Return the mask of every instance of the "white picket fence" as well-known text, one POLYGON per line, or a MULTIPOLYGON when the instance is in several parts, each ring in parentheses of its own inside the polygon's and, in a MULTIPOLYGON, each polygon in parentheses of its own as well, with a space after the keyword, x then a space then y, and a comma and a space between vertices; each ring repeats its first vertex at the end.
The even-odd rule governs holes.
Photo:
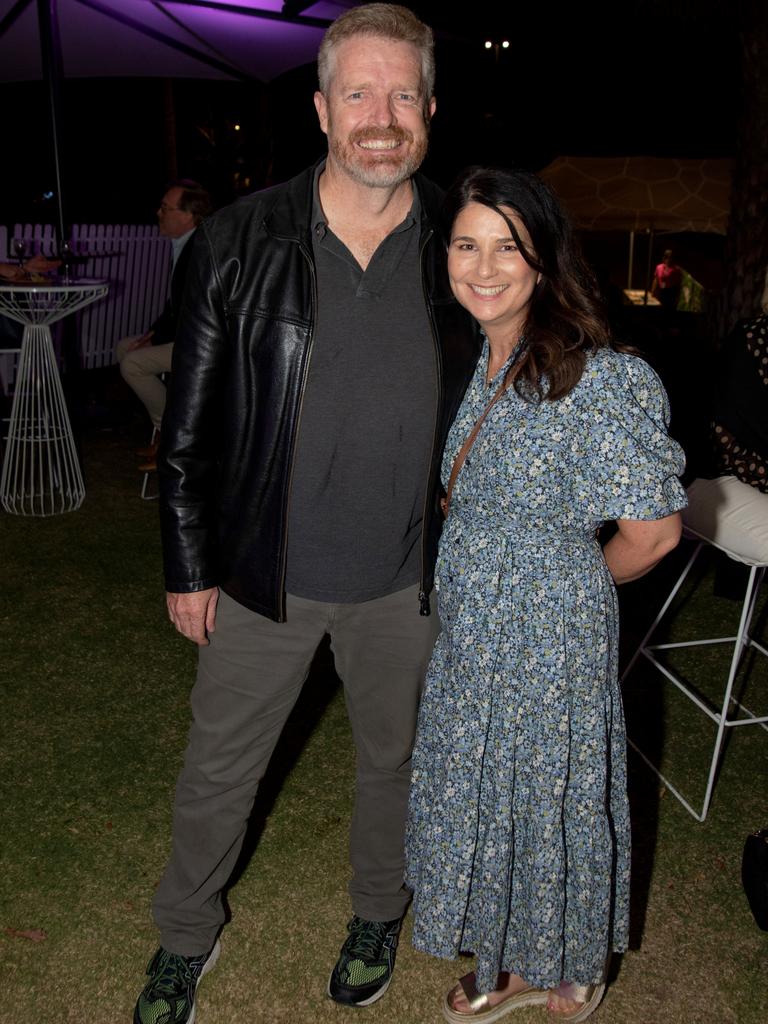
MULTIPOLYGON (((82 367, 91 369, 106 366, 114 361, 114 348, 117 341, 126 335, 142 333, 159 314, 165 302, 170 284, 171 246, 169 240, 159 237, 157 225, 76 225, 71 229, 70 244, 75 257, 87 256, 85 262, 77 262, 72 269, 73 277, 105 278, 110 286, 106 297, 76 315, 82 367)), ((49 225, 16 224, 10 227, 0 226, 0 261, 14 262, 15 258, 12 245, 14 239, 24 238, 27 256, 40 252, 52 256, 55 251, 54 228, 49 225)), ((12 387, 18 355, 15 351, 0 351, 0 390, 12 387)))

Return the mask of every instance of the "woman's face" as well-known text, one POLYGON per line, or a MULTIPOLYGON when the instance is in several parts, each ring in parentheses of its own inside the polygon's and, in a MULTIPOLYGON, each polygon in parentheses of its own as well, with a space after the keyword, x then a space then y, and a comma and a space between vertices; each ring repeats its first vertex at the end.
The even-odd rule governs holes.
MULTIPOLYGON (((533 291, 542 276, 526 262, 509 230, 509 226, 497 211, 473 201, 460 211, 453 225, 448 252, 448 273, 453 292, 457 299, 477 320, 490 336, 510 335, 511 340, 517 341, 525 322, 533 291)), ((511 220, 528 252, 535 257, 529 235, 518 215, 508 208, 500 207, 511 220)))

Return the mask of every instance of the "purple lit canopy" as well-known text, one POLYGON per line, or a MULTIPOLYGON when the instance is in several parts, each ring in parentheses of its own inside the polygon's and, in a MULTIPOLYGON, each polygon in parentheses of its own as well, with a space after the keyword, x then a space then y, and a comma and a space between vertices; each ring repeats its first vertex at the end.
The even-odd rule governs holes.
MULTIPOLYGON (((329 22, 357 3, 352 0, 323 0, 307 3, 276 0, 64 0, 56 0, 64 77, 128 76, 256 79, 267 82, 290 68, 314 61, 322 35, 329 22)), ((36 0, 0 0, 0 80, 9 82, 38 79, 43 75, 36 0)))
POLYGON ((98 77, 216 78, 268 81, 288 70, 315 60, 322 36, 329 23, 350 7, 357 6, 356 0, 187 0, 0 0, 0 81, 16 82, 43 78, 48 96, 50 132, 54 171, 57 236, 61 244, 67 236, 61 165, 61 83, 63 79, 98 77))

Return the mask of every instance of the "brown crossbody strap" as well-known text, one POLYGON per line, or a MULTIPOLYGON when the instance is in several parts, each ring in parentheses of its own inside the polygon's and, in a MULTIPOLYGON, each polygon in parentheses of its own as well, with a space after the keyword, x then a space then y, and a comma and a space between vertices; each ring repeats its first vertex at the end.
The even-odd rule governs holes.
POLYGON ((470 450, 475 442, 483 423, 493 407, 500 399, 507 389, 507 381, 503 380, 500 386, 490 402, 476 422, 472 430, 459 451, 454 461, 446 489, 446 495, 441 501, 441 508, 445 517, 447 517, 452 493, 456 480, 470 450))

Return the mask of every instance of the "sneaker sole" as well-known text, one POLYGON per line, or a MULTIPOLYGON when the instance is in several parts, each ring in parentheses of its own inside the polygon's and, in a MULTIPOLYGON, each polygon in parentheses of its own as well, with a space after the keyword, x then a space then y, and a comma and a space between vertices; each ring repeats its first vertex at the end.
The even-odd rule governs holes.
POLYGON ((194 1024, 196 1012, 196 1003, 197 989, 202 978, 214 968, 219 958, 221 948, 218 938, 209 957, 202 969, 195 989, 195 998, 190 1016, 188 1020, 187 1024, 194 1024))
POLYGON ((367 999, 357 1002, 344 1002, 335 998, 331 992, 331 983, 333 975, 332 970, 327 987, 327 995, 335 1002, 339 1005, 346 1006, 353 1008, 363 1008, 371 1005, 384 996, 392 980, 392 973, 380 989, 367 999))

